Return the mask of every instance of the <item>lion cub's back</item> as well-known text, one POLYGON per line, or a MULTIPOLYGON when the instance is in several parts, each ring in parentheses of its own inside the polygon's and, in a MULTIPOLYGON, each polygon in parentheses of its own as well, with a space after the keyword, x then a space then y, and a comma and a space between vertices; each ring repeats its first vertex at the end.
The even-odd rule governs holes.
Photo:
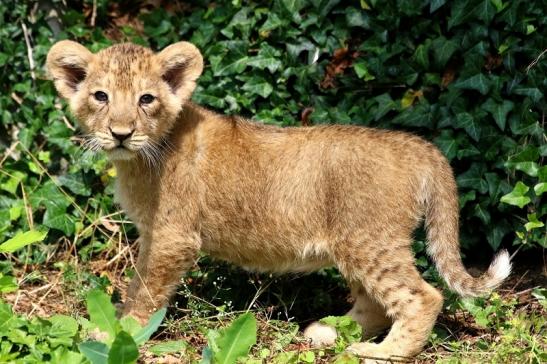
POLYGON ((279 128, 260 125, 244 121, 237 121, 216 134, 218 138, 209 141, 207 164, 202 171, 206 184, 204 221, 212 240, 230 240, 237 244, 244 240, 280 242, 284 241, 328 239, 332 235, 340 235, 357 226, 363 227, 373 221, 379 226, 396 220, 405 230, 412 230, 422 213, 420 190, 424 176, 431 170, 431 161, 441 155, 432 145, 413 135, 351 126, 325 126, 306 128, 279 128))

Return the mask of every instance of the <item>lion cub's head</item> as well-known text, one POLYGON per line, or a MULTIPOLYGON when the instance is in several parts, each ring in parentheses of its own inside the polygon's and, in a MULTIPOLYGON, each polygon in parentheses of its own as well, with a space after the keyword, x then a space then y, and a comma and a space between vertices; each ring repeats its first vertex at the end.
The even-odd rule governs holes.
POLYGON ((57 43, 50 49, 47 58, 47 67, 61 96, 69 101, 70 107, 88 136, 87 145, 94 150, 106 150, 111 159, 130 159, 139 153, 151 154, 171 128, 182 108, 189 99, 203 68, 203 59, 198 49, 190 43, 180 42, 169 46, 159 53, 154 53, 149 49, 129 43, 112 46, 94 54, 78 43, 64 40, 57 43))

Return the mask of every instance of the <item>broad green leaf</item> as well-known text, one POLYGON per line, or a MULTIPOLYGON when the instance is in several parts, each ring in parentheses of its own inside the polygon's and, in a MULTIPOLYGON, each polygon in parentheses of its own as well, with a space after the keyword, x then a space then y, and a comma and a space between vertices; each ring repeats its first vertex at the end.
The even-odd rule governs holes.
POLYGON ((479 204, 475 204, 474 212, 474 216, 478 217, 481 220, 483 224, 487 225, 489 224, 491 220, 491 216, 488 210, 486 205, 483 203, 479 204))
POLYGON ((85 341, 87 342, 79 343, 78 347, 81 353, 93 364, 108 364, 108 355, 109 349, 107 345, 101 342, 95 341, 85 341))
POLYGON ((481 73, 478 74, 463 80, 461 80, 455 83, 455 88, 466 89, 478 90, 481 94, 486 95, 490 89, 490 80, 485 76, 481 73))
POLYGON ((435 144, 439 147, 445 156, 448 160, 452 160, 456 155, 458 148, 458 144, 451 131, 445 131, 442 131, 440 136, 434 139, 435 144))
POLYGON ((462 208, 470 201, 474 201, 476 198, 476 192, 475 190, 471 190, 465 193, 460 193, 459 198, 459 203, 460 209, 464 209, 462 208))
POLYGON ((465 172, 459 175, 456 179, 459 187, 463 187, 473 189, 471 190, 476 190, 481 193, 486 193, 488 190, 488 183, 483 179, 485 169, 483 165, 477 163, 473 163, 469 169, 465 172))
POLYGON ((539 167, 537 163, 535 162, 518 162, 516 163, 510 163, 506 164, 529 175, 530 176, 535 177, 538 175, 539 167))
POLYGON ((261 97, 266 98, 272 93, 273 89, 272 85, 264 79, 259 77, 252 78, 242 86, 242 89, 261 96, 261 97))
POLYGON ((481 132, 481 128, 479 122, 474 118, 472 114, 465 112, 456 115, 454 126, 464 129, 469 135, 474 140, 478 142, 480 138, 481 132))
POLYGON ((219 349, 214 356, 216 363, 223 364, 230 364, 235 363, 237 359, 248 354, 251 347, 256 343, 257 327, 256 320, 252 313, 245 313, 240 316, 227 328, 222 331, 220 336, 217 341, 219 349))
POLYGON ((453 27, 458 25, 468 20, 471 15, 473 11, 470 6, 469 0, 462 0, 456 1, 451 2, 451 11, 449 19, 447 24, 449 31, 453 27))
POLYGON ((487 232, 486 236, 489 244, 495 252, 497 251, 504 237, 514 229, 510 226, 505 219, 501 219, 503 220, 498 220, 494 221, 486 227, 487 232))
POLYGON ((92 193, 90 187, 86 185, 83 179, 82 174, 78 173, 79 174, 69 174, 61 176, 57 178, 59 184, 67 188, 74 193, 84 196, 88 196, 92 193))
POLYGON ((537 184, 534 186, 534 191, 536 195, 536 196, 540 196, 544 193, 547 192, 547 184, 546 182, 542 182, 537 184))
POLYGON ((180 353, 185 351, 188 345, 185 341, 181 340, 176 340, 172 341, 163 342, 152 346, 147 350, 158 356, 171 353, 180 353))
POLYGON ((64 207, 59 208, 53 207, 48 207, 43 217, 42 223, 49 228, 56 229, 62 231, 65 235, 70 236, 74 234, 75 228, 76 219, 71 215, 66 213, 66 208, 64 207))
POLYGON ((135 335, 134 339, 137 345, 140 345, 146 342, 158 328, 163 320, 165 316, 166 312, 166 308, 162 308, 155 312, 150 318, 146 326, 135 335))
POLYGON ((69 316, 63 315, 55 315, 48 319, 52 325, 49 331, 49 335, 56 337, 73 337, 77 334, 78 330, 78 325, 77 321, 73 318, 69 316))
POLYGON ((110 297, 105 293, 98 289, 96 289, 89 292, 86 298, 87 310, 90 316, 90 321, 98 327, 102 331, 108 333, 110 340, 114 339, 117 329, 117 321, 115 316, 116 312, 114 306, 111 302, 110 297))
POLYGON ((19 184, 27 178, 26 174, 19 171, 11 171, 9 178, 5 182, 0 184, 0 188, 14 195, 16 195, 17 187, 18 189, 19 184))
POLYGON ((537 228, 541 228, 541 227, 545 226, 544 223, 538 220, 536 212, 532 214, 529 214, 527 215, 528 221, 525 225, 525 227, 526 231, 530 231, 537 228))
POLYGON ((108 356, 108 364, 130 364, 135 363, 138 358, 139 354, 137 345, 131 336, 126 332, 122 330, 116 336, 109 351, 108 356))
POLYGON ((505 129, 506 122, 508 113, 514 109, 514 103, 508 100, 504 100, 501 104, 497 103, 492 99, 490 97, 482 106, 483 109, 487 111, 492 115, 496 122, 496 123, 501 130, 505 129))
POLYGON ((227 62, 229 63, 220 63, 217 67, 213 67, 213 71, 215 76, 223 76, 237 74, 242 73, 248 65, 249 57, 245 57, 237 59, 227 62))
POLYGON ((208 346, 204 348, 202 352, 202 358, 199 363, 200 364, 212 364, 214 359, 214 354, 212 350, 209 346, 208 346))
POLYGON ((353 65, 354 69, 356 73, 359 78, 364 80, 365 81, 370 81, 375 79, 376 78, 372 75, 370 73, 365 62, 358 62, 353 65))
POLYGON ((0 293, 7 293, 15 291, 19 288, 17 281, 15 277, 8 275, 3 276, 1 272, 0 274, 0 293))
POLYGON ((444 68, 447 63, 455 52, 458 50, 459 46, 455 41, 446 39, 445 37, 439 37, 432 42, 433 57, 438 68, 444 68))
POLYGON ((41 231, 32 230, 25 232, 16 234, 14 237, 6 241, 0 245, 0 253, 11 253, 23 247, 34 243, 43 241, 46 236, 48 232, 46 231, 41 231))
POLYGON ((529 187, 523 183, 524 182, 519 181, 511 192, 501 197, 500 201, 512 205, 520 207, 518 208, 522 208, 526 205, 531 201, 530 197, 526 196, 526 194, 529 190, 529 187))
POLYGON ((352 354, 348 352, 344 352, 334 358, 333 364, 357 364, 361 363, 361 360, 353 354, 352 354))
POLYGON ((488 25, 492 20, 496 13, 496 9, 494 5, 492 4, 491 0, 481 0, 477 6, 473 9, 473 11, 476 17, 482 20, 488 25))
POLYGON ((538 171, 538 178, 540 182, 547 182, 547 165, 540 167, 538 171))
POLYGON ((0 335, 7 334, 7 333, 11 327, 11 326, 16 320, 16 316, 13 314, 11 306, 7 304, 2 302, 2 300, 0 300, 0 335))
POLYGON ((120 325, 122 329, 123 330, 127 332, 134 337, 136 334, 142 330, 142 328, 138 321, 136 319, 129 315, 122 317, 119 321, 120 325))
POLYGON ((430 13, 432 13, 439 9, 442 6, 446 3, 446 0, 431 0, 430 5, 430 10, 429 8, 430 13))
POLYGON ((417 47, 414 53, 413 58, 423 69, 428 70, 429 68, 429 44, 425 43, 427 44, 422 44, 417 47))
POLYGON ((348 26, 353 27, 360 27, 366 29, 370 29, 371 26, 369 17, 366 13, 355 8, 350 7, 346 9, 346 21, 348 26))
POLYGON ((537 88, 518 87, 514 89, 513 88, 513 93, 520 95, 528 96, 533 102, 537 102, 543 97, 543 93, 537 88))

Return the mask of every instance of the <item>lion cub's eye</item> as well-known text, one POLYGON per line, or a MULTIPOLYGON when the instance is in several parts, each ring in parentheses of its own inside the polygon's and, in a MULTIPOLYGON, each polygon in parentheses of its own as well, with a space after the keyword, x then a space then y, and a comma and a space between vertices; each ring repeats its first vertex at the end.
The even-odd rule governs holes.
POLYGON ((94 96, 97 101, 104 102, 108 101, 108 96, 105 92, 101 91, 98 91, 94 93, 94 96))
POLYGON ((149 104, 153 102, 155 98, 155 97, 149 94, 145 94, 140 97, 139 102, 141 104, 149 104))

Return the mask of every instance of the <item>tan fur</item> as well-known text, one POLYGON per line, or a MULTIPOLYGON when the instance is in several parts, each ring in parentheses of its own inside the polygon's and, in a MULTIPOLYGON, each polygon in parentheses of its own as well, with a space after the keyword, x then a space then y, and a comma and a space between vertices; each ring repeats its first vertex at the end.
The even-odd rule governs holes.
POLYGON ((359 343, 348 349, 361 355, 385 358, 392 356, 412 356, 418 353, 425 343, 442 306, 442 295, 422 279, 415 266, 411 248, 412 234, 424 217, 429 239, 429 251, 449 285, 460 293, 474 295, 486 292, 500 283, 510 272, 506 254, 481 278, 473 278, 467 274, 459 256, 457 189, 450 166, 436 147, 420 138, 406 133, 351 126, 325 126, 294 128, 281 128, 263 125, 240 118, 215 114, 188 101, 203 67, 201 53, 189 43, 177 43, 156 54, 145 48, 130 44, 115 45, 94 55, 75 42, 63 41, 53 46, 48 55, 47 65, 61 95, 69 100, 71 108, 90 138, 89 148, 106 150, 118 172, 116 198, 138 228, 141 235, 136 277, 130 286, 124 312, 145 321, 155 309, 165 306, 184 272, 192 265, 200 250, 249 269, 274 272, 306 272, 335 265, 350 283, 356 302, 349 314, 362 325, 366 336, 374 336, 391 325, 389 333, 381 344, 359 343), (121 150, 109 130, 132 133, 121 150), (145 92, 157 97, 151 105, 140 105, 138 99, 145 92), (110 101, 101 104, 92 95, 98 90, 108 93, 110 101))

